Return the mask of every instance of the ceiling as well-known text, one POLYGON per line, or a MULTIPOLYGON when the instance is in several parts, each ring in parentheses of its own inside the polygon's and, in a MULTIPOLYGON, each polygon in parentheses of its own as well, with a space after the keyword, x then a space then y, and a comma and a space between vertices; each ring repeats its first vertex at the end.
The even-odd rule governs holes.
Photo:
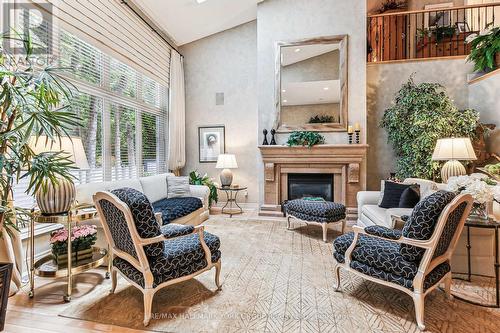
POLYGON ((333 103, 340 103, 340 80, 322 80, 320 81, 298 82, 290 82, 283 85, 281 94, 282 100, 281 102, 283 106, 302 105, 309 105, 333 103))
POLYGON ((179 46, 202 38, 234 27, 256 19, 257 13, 257 3, 264 0, 206 0, 199 4, 194 0, 135 0, 134 3, 174 40, 174 42, 179 46))
POLYGON ((287 46, 281 48, 281 62, 282 66, 287 66, 301 61, 321 55, 330 52, 339 48, 340 44, 338 43, 334 43, 330 44, 317 44, 294 46, 287 46))

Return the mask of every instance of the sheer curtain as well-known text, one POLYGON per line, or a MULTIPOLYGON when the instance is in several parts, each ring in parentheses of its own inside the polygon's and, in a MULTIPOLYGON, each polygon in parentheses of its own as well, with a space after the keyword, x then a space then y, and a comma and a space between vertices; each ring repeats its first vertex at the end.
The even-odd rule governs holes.
POLYGON ((185 152, 185 98, 184 75, 183 61, 181 55, 174 50, 172 50, 170 68, 170 91, 169 124, 169 138, 168 142, 169 146, 168 167, 171 171, 178 175, 182 167, 184 167, 186 161, 185 152))

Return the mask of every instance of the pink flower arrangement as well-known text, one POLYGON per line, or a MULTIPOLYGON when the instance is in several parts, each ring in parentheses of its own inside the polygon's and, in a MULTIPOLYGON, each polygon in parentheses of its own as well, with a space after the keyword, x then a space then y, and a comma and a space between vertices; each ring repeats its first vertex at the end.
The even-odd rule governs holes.
MULTIPOLYGON (((94 225, 83 225, 81 226, 76 226, 72 228, 72 235, 71 240, 72 242, 81 238, 86 238, 84 237, 95 235, 97 232, 97 227, 94 225)), ((67 242, 68 233, 66 227, 55 231, 51 234, 50 243, 53 244, 59 242, 67 242)))

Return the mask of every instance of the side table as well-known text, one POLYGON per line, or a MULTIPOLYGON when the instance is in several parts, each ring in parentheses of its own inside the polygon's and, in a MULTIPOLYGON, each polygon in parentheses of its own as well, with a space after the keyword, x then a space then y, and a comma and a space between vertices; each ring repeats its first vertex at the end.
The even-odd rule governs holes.
MULTIPOLYGON (((29 297, 33 299, 35 290, 35 275, 46 278, 54 278, 67 277, 67 289, 63 299, 66 302, 71 301, 72 289, 72 278, 73 274, 77 274, 102 265, 109 253, 108 249, 94 247, 92 257, 75 262, 73 267, 71 237, 68 237, 67 244, 67 254, 68 258, 66 267, 59 267, 52 254, 47 255, 35 261, 34 244, 34 227, 35 223, 41 223, 64 224, 70 234, 73 225, 81 221, 92 218, 97 216, 97 212, 94 208, 89 210, 85 209, 81 210, 73 209, 65 213, 53 215, 44 215, 32 208, 29 232, 30 257, 30 272, 29 276, 30 288, 29 297)), ((110 264, 106 273, 106 278, 109 278, 110 264)))
POLYGON ((494 246, 495 260, 494 264, 495 274, 495 294, 496 300, 495 304, 486 304, 466 299, 460 296, 454 295, 453 296, 458 299, 475 305, 493 308, 500 308, 500 288, 499 271, 500 267, 499 258, 499 241, 498 237, 500 225, 500 222, 491 218, 488 220, 483 220, 472 218, 468 218, 465 223, 466 231, 467 269, 467 278, 464 279, 460 278, 454 278, 470 282, 473 275, 471 272, 471 251, 470 232, 470 228, 494 229, 494 246))
POLYGON ((222 214, 227 214, 231 217, 238 214, 242 214, 243 212, 242 208, 238 205, 237 200, 237 196, 240 191, 243 191, 247 189, 247 187, 226 187, 222 186, 224 187, 218 187, 218 190, 224 191, 226 195, 226 202, 221 211, 222 214), (233 209, 233 208, 233 203, 238 207, 233 209), (229 205, 229 208, 226 207, 229 205))

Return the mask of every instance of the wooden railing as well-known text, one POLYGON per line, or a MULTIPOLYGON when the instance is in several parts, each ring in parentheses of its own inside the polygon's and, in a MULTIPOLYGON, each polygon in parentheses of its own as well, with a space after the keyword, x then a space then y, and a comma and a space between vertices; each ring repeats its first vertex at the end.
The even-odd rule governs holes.
POLYGON ((377 62, 454 56, 469 55, 470 47, 466 40, 467 36, 484 30, 488 27, 500 25, 500 2, 487 4, 424 10, 378 14, 368 16, 367 31, 368 52, 367 57, 367 62, 377 62))

